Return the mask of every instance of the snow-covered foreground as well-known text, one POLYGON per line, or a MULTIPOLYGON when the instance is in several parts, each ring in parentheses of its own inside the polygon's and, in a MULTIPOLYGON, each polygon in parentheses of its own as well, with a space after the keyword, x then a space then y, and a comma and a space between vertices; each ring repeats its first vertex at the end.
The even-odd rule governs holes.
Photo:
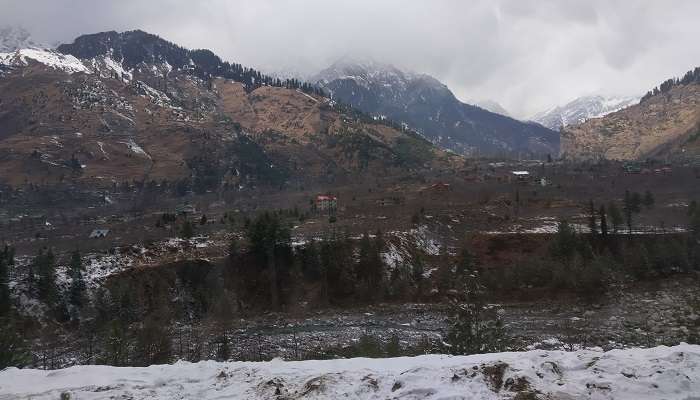
POLYGON ((55 371, 8 369, 0 372, 0 399, 59 399, 65 393, 72 399, 390 399, 507 399, 511 398, 526 399, 700 399, 700 346, 682 344, 672 347, 603 351, 585 350, 576 352, 542 351, 491 354, 455 357, 438 355, 385 359, 355 359, 289 362, 278 360, 263 363, 241 362, 219 363, 214 361, 135 368, 121 368, 101 366, 81 366, 55 371))

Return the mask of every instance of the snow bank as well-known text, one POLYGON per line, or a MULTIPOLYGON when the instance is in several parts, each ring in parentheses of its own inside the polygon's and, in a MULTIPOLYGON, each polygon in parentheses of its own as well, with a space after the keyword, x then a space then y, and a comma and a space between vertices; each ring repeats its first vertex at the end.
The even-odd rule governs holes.
POLYGON ((69 394, 71 399, 112 399, 117 398, 140 399, 360 399, 511 399, 516 397, 522 399, 552 398, 561 399, 697 399, 700 392, 700 346, 682 344, 672 347, 602 351, 587 350, 568 352, 539 350, 519 353, 501 353, 456 357, 437 355, 384 359, 356 359, 290 362, 276 360, 261 363, 245 362, 218 363, 210 361, 193 364, 184 362, 168 365, 139 368, 120 368, 101 366, 80 366, 54 371, 7 369, 0 373, 0 398, 58 399, 63 392, 69 394))

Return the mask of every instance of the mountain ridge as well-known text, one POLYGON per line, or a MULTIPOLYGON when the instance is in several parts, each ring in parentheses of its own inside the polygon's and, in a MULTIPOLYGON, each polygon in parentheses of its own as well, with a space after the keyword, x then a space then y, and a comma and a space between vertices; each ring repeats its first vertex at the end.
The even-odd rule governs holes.
POLYGON ((388 171, 425 168, 429 165, 449 165, 449 156, 411 132, 336 105, 310 85, 293 79, 282 81, 238 64, 225 62, 209 50, 188 50, 143 31, 109 32, 80 36, 74 43, 61 45, 57 50, 20 50, 0 55, 0 62, 5 68, 0 76, 0 122, 6 129, 0 137, 0 183, 13 185, 73 182, 102 187, 125 181, 165 181, 195 190, 218 190, 225 186, 241 187, 259 184, 283 185, 293 181, 333 179, 365 173, 370 170, 388 171))
POLYGON ((342 59, 312 77, 312 81, 325 89, 336 100, 343 102, 370 114, 387 117, 417 130, 436 144, 456 152, 468 155, 482 154, 509 155, 528 153, 536 155, 557 154, 559 149, 558 133, 533 123, 524 123, 508 117, 490 112, 480 107, 463 103, 457 99, 447 86, 429 75, 403 71, 391 65, 370 61, 355 62, 349 59, 342 59))
POLYGON ((639 103, 599 118, 589 120, 581 124, 567 127, 562 133, 562 153, 569 159, 592 159, 641 160, 647 158, 675 159, 687 161, 700 156, 700 88, 700 67, 690 71, 681 79, 669 79, 645 95, 639 103))
POLYGON ((639 102, 640 98, 633 96, 612 96, 590 95, 577 98, 563 105, 552 107, 549 109, 536 114, 528 119, 539 123, 553 130, 558 130, 562 127, 581 123, 592 118, 599 118, 635 104, 639 102))

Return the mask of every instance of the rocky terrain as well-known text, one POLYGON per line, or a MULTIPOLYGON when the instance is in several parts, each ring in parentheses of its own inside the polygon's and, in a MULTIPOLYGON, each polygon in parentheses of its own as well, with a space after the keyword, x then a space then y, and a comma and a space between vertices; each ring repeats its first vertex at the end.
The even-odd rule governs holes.
POLYGON ((569 159, 594 159, 637 160, 649 157, 666 158, 688 158, 700 154, 700 86, 692 75, 690 79, 665 86, 665 91, 658 90, 645 97, 640 103, 600 118, 589 120, 581 124, 567 127, 562 134, 562 154, 569 159))

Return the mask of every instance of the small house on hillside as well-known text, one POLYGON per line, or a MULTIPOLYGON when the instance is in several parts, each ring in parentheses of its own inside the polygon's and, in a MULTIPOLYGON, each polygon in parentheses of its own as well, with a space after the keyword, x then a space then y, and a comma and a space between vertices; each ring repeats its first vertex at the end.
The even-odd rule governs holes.
POLYGON ((196 212, 196 208, 192 205, 188 204, 181 204, 176 208, 176 212, 177 214, 186 215, 193 214, 196 212))
POLYGON ((107 229, 96 229, 92 231, 89 237, 89 238, 93 239, 100 238, 105 238, 109 234, 109 230, 107 229))
POLYGON ((511 180, 513 180, 517 182, 527 182, 530 180, 531 176, 529 172, 530 171, 521 170, 517 170, 519 171, 511 171, 511 180))
POLYGON ((628 162, 624 164, 623 165, 623 169, 626 173, 631 174, 639 174, 642 172, 642 168, 640 164, 635 162, 628 162))
POLYGON ((315 199, 314 206, 317 211, 335 211, 337 208, 337 197, 330 195, 317 195, 315 199))
POLYGON ((451 190, 450 184, 442 182, 439 182, 422 189, 421 191, 425 191, 432 192, 436 193, 447 192, 451 190))

